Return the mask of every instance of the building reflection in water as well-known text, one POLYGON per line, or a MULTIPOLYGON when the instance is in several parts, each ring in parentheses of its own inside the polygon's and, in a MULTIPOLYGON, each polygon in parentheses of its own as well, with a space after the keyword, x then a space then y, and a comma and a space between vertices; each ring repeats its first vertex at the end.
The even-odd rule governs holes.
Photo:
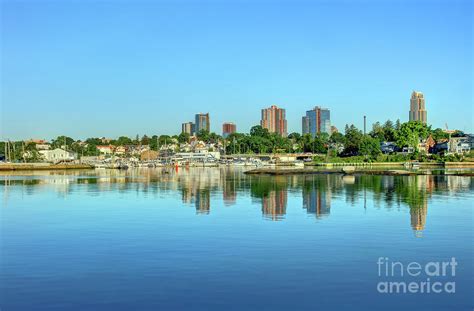
POLYGON ((207 188, 202 190, 198 190, 197 193, 195 200, 196 213, 199 214, 209 214, 210 212, 210 192, 207 188))
POLYGON ((409 208, 410 225, 416 236, 421 236, 426 227, 428 204, 433 193, 452 196, 464 193, 473 193, 474 187, 471 177, 439 175, 401 176, 351 176, 329 175, 283 176, 258 176, 244 175, 241 170, 225 168, 194 168, 188 170, 144 169, 121 171, 113 170, 66 171, 11 172, 0 172, 0 180, 2 204, 6 207, 13 193, 35 195, 46 188, 51 189, 60 197, 65 197, 76 191, 92 196, 99 196, 109 193, 131 191, 160 198, 164 195, 175 195, 181 193, 182 202, 194 206, 197 214, 209 214, 211 209, 211 196, 215 194, 222 199, 222 205, 234 205, 239 197, 251 196, 252 201, 258 201, 265 219, 282 221, 286 216, 288 201, 288 193, 302 193, 302 205, 306 212, 318 218, 330 215, 331 200, 345 200, 348 204, 356 206, 362 205, 360 199, 367 197, 374 204, 375 208, 383 207, 389 209, 393 206, 405 206, 409 208))
POLYGON ((323 176, 327 178, 318 178, 310 177, 305 179, 302 192, 303 200, 303 207, 307 212, 309 214, 314 214, 318 218, 329 215, 330 214, 331 194, 331 190, 329 186, 329 176, 323 176))
POLYGON ((427 203, 426 205, 415 208, 410 208, 411 224, 412 228, 415 232, 415 236, 420 237, 424 236, 423 235, 423 231, 425 227, 426 222, 427 210, 427 203))
POLYGON ((408 191, 408 203, 410 210, 410 214, 411 226, 414 232, 416 237, 422 237, 425 227, 428 208, 428 199, 431 195, 435 187, 435 179, 431 176, 426 175, 422 176, 415 176, 415 179, 409 179, 412 185, 409 186, 408 189, 415 189, 412 191, 408 191))
POLYGON ((283 220, 286 214, 287 200, 287 189, 283 190, 272 190, 263 198, 262 203, 262 212, 265 218, 273 220, 283 220))

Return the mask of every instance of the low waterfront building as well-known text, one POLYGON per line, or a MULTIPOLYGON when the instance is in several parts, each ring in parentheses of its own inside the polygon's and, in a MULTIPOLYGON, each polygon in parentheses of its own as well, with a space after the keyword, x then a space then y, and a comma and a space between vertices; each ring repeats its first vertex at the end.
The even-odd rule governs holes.
POLYGON ((69 151, 58 148, 57 148, 53 150, 42 150, 38 152, 43 156, 43 157, 46 162, 50 162, 55 163, 63 161, 71 161, 77 159, 77 154, 74 152, 69 151))

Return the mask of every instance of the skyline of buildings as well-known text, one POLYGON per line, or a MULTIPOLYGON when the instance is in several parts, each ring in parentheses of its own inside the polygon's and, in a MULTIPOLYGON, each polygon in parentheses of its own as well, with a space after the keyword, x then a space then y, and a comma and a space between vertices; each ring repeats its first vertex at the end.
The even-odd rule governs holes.
MULTIPOLYGON (((319 106, 315 106, 312 110, 307 110, 305 115, 302 117, 301 130, 302 135, 309 134, 314 137, 319 133, 326 133, 330 135, 338 129, 331 124, 331 116, 330 109, 319 106)), ((261 115, 260 126, 267 129, 271 133, 275 133, 284 137, 288 136, 286 113, 286 109, 273 105, 268 108, 261 109, 261 115)), ((424 93, 417 91, 413 91, 410 100, 409 121, 419 121, 427 125, 427 112, 425 102, 424 93)), ((195 135, 201 130, 205 130, 210 131, 210 126, 209 113, 199 113, 195 115, 195 122, 188 122, 182 123, 182 127, 181 132, 191 135, 195 135)), ((232 122, 224 122, 222 125, 222 136, 225 138, 231 134, 237 132, 236 124, 232 122)))
POLYGON ((264 128, 268 129, 269 133, 276 133, 283 137, 287 137, 287 129, 286 110, 282 108, 279 108, 275 105, 270 106, 272 107, 261 109, 261 118, 260 125, 264 128))
POLYGON ((330 135, 331 133, 330 111, 326 108, 322 108, 319 106, 313 107, 313 109, 306 111, 306 115, 302 117, 302 134, 311 134, 313 138, 319 133, 326 133, 330 135))
POLYGON ((425 107, 425 103, 424 94, 421 92, 417 91, 413 91, 411 95, 410 103, 409 120, 410 121, 419 121, 426 125, 427 122, 427 112, 425 107))

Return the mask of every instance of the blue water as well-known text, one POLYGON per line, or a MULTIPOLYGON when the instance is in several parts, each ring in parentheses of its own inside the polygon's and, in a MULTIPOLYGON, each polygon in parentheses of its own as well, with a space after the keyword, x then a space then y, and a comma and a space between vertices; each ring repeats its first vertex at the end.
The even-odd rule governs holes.
POLYGON ((170 171, 154 170, 50 172, 0 176, 1 209, 0 306, 1 311, 20 310, 473 310, 473 211, 474 185, 472 177, 438 176, 356 176, 328 175, 272 177, 243 175, 241 170, 210 168, 170 171), (449 261, 453 256, 457 263, 455 275, 431 277, 431 281, 455 282, 455 293, 378 293, 377 286, 380 281, 426 281, 427 277, 380 277, 377 262, 380 257, 406 264, 449 261))

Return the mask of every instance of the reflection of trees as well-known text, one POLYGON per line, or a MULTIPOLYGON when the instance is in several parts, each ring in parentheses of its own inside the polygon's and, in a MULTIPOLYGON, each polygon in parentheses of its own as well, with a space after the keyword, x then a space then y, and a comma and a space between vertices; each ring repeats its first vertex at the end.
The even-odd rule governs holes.
POLYGON ((48 171, 8 174, 0 173, 0 186, 4 186, 3 193, 4 201, 15 192, 9 191, 16 188, 26 195, 33 195, 45 189, 51 189, 60 196, 67 196, 70 192, 79 191, 85 195, 100 196, 107 192, 129 193, 133 191, 140 195, 159 197, 180 193, 183 203, 194 205, 198 214, 206 214, 210 212, 211 195, 216 194, 227 205, 234 204, 238 196, 249 196, 261 204, 263 215, 271 219, 283 219, 286 214, 288 193, 301 191, 303 208, 309 213, 319 217, 330 213, 331 198, 339 197, 354 205, 367 197, 371 198, 377 206, 389 208, 393 206, 407 206, 410 210, 411 226, 418 233, 425 228, 428 203, 432 194, 438 193, 454 195, 460 192, 473 192, 474 186, 470 177, 438 175, 408 176, 365 176, 319 175, 268 176, 260 175, 244 175, 240 169, 224 168, 205 168, 179 169, 178 172, 170 169, 132 169, 124 171, 116 170, 64 171, 48 171))

